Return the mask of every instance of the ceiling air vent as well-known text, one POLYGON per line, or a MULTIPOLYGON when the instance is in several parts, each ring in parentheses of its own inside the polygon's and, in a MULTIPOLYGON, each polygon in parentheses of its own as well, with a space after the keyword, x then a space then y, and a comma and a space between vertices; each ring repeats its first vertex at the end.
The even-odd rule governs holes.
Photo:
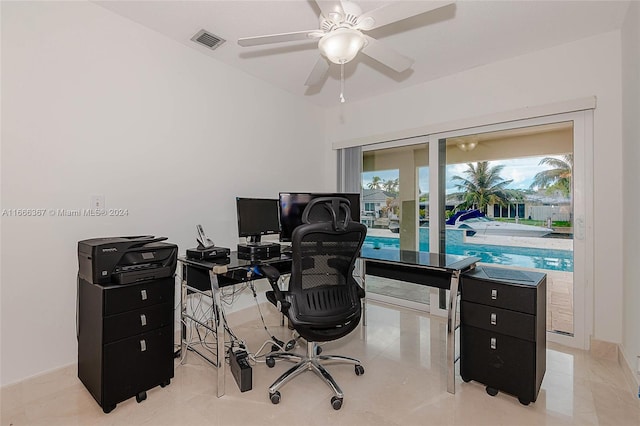
POLYGON ((190 39, 212 50, 215 49, 226 41, 220 37, 213 34, 205 30, 201 30, 190 39))

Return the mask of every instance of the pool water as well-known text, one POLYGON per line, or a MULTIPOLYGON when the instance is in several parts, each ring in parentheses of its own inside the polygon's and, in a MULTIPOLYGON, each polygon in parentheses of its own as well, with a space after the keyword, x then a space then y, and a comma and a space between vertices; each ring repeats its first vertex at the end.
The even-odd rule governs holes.
MULTIPOLYGON (((447 245, 447 254, 480 257, 481 262, 512 266, 558 271, 573 272, 573 251, 565 250, 535 248, 469 243, 464 242, 462 232, 448 229, 446 233, 447 245)), ((367 236, 364 244, 369 247, 376 248, 399 248, 399 238, 367 236)), ((421 227, 419 249, 421 251, 429 251, 428 230, 421 227)))

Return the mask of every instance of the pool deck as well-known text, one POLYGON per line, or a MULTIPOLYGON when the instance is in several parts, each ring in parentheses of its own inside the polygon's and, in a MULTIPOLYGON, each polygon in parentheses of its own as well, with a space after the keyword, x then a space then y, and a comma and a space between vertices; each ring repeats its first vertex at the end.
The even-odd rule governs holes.
MULTIPOLYGON (((533 237, 499 236, 476 235, 470 237, 465 235, 465 242, 471 244, 482 244, 538 248, 573 251, 573 239, 555 238, 533 237)), ((399 233, 392 233, 389 229, 369 228, 367 232, 368 236, 376 237, 395 238, 399 238, 399 233)))

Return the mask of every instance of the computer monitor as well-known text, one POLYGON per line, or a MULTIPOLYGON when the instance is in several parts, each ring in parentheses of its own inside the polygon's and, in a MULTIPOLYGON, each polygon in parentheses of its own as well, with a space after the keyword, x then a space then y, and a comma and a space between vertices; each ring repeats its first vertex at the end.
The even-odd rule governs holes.
POLYGON ((321 193, 279 192, 280 208, 280 223, 281 227, 280 236, 280 241, 291 241, 291 237, 294 229, 298 226, 302 224, 302 215, 307 205, 312 199, 320 197, 340 197, 345 198, 350 201, 351 221, 360 222, 360 193, 321 193))
POLYGON ((255 243, 260 242, 261 235, 277 234, 280 232, 279 221, 279 206, 278 199, 244 198, 236 197, 237 210, 238 230, 239 237, 246 237, 248 242, 255 243))

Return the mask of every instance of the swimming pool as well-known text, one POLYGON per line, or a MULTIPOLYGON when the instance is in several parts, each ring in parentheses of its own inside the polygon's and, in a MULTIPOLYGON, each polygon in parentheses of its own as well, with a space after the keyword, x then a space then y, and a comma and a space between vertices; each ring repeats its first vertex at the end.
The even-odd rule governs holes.
MULTIPOLYGON (((573 272, 573 252, 569 250, 546 249, 483 244, 465 243, 462 237, 462 233, 457 231, 447 232, 447 253, 466 256, 474 256, 480 258, 481 262, 512 266, 568 272, 573 272)), ((367 236, 364 244, 373 248, 399 248, 399 239, 391 237, 367 236)), ((420 251, 429 251, 428 231, 423 228, 420 231, 420 240, 419 247, 420 251)))

